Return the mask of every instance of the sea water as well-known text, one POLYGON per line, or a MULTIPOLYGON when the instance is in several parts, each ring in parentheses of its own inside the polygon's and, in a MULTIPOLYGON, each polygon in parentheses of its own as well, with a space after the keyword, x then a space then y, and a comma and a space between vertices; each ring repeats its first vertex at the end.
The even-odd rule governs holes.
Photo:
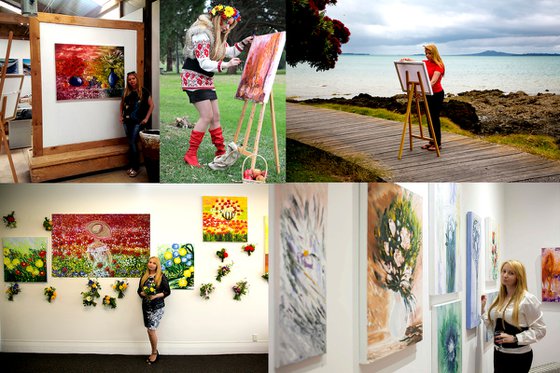
MULTIPOLYGON (((446 69, 442 84, 445 92, 454 94, 472 90, 498 89, 506 93, 521 91, 532 95, 546 92, 560 94, 560 56, 442 56, 446 69)), ((360 93, 366 93, 372 96, 389 97, 402 93, 394 62, 405 56, 341 55, 334 69, 318 72, 306 64, 300 64, 293 68, 287 67, 287 84, 286 93, 288 97, 300 100, 312 98, 352 97, 360 93)), ((416 60, 422 60, 424 56, 412 56, 416 60)))

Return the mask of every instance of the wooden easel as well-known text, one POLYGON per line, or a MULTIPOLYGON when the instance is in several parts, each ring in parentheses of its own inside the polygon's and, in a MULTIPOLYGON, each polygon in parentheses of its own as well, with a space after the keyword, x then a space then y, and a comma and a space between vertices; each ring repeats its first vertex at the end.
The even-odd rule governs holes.
MULTIPOLYGON (((7 123, 6 118, 7 102, 7 98, 8 97, 4 96, 2 102, 2 107, 0 113, 0 139, 1 137, 0 150, 3 143, 4 145, 10 166, 14 183, 18 183, 18 179, 13 160, 11 154, 9 146, 7 137, 5 132, 5 128, 4 124, 7 123)), ((13 32, 10 30, 9 34, 6 54, 4 62, 0 75, 0 94, 3 94, 4 84, 6 79, 7 71, 7 66, 9 62, 9 58, 11 47, 12 40, 13 36, 13 32)))
MULTIPOLYGON (((249 149, 249 139, 257 105, 260 105, 255 102, 253 102, 245 133, 245 136, 242 145, 238 147, 240 153, 252 157, 251 168, 255 168, 256 159, 258 154, 259 144, 265 112, 266 103, 263 101, 259 115, 257 131, 255 137, 253 149, 251 152, 249 149)), ((273 93, 271 91, 270 96, 270 110, 273 136, 276 167, 277 173, 280 173, 280 165, 278 144, 274 105, 273 93)), ((233 142, 237 143, 240 134, 249 100, 245 100, 233 142)))
POLYGON ((417 80, 413 82, 410 78, 409 73, 410 72, 406 71, 407 98, 408 97, 406 116, 403 127, 398 157, 399 161, 402 157, 402 153, 404 145, 406 131, 408 125, 409 133, 409 138, 410 150, 413 150, 413 138, 431 141, 435 145, 437 157, 440 156, 439 146, 436 139, 431 117, 423 84, 420 72, 417 72, 417 80), (423 101, 429 130, 432 137, 425 137, 423 133, 422 122, 422 117, 420 109, 420 101, 423 101), (420 135, 414 135, 412 132, 412 102, 415 101, 416 114, 418 118, 418 122, 420 135), (420 89, 421 93, 416 92, 418 87, 420 89))

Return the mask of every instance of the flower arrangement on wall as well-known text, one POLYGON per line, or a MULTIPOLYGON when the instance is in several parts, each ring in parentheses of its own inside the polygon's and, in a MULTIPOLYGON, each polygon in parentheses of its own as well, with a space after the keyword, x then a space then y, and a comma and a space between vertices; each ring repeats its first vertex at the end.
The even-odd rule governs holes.
POLYGON ((229 255, 224 247, 220 250, 216 251, 216 255, 220 258, 222 263, 223 263, 224 259, 228 257, 229 255))
POLYGON ((218 267, 216 279, 217 281, 221 282, 222 277, 226 276, 227 275, 231 272, 231 268, 233 265, 233 263, 229 264, 227 264, 218 267))
POLYGON ((11 213, 5 216, 3 216, 3 221, 6 227, 11 228, 16 228, 17 226, 17 222, 15 218, 15 213, 13 210, 11 213))
POLYGON ((262 278, 268 282, 269 277, 269 273, 268 272, 264 273, 261 277, 262 278))
POLYGON ((9 301, 13 301, 15 296, 21 292, 21 289, 18 283, 13 283, 6 289, 6 293, 9 301))
POLYGON ((105 295, 102 302, 104 306, 109 307, 112 309, 113 309, 117 307, 116 298, 108 295, 105 295))
POLYGON ((46 231, 52 231, 53 224, 52 223, 52 219, 50 219, 47 217, 45 217, 43 222, 43 226, 46 231))
POLYGON ((57 296, 56 290, 57 289, 51 286, 49 286, 44 288, 44 295, 45 295, 48 302, 51 303, 55 300, 57 296))
POLYGON ((200 295, 203 299, 207 300, 210 299, 210 295, 215 289, 214 285, 211 283, 204 283, 206 284, 202 284, 200 288, 200 295))
POLYGON ((242 250, 250 256, 255 250, 255 245, 253 244, 247 244, 242 246, 242 250))
POLYGON ((243 281, 238 281, 232 288, 232 289, 234 293, 234 300, 240 301, 242 296, 247 294, 249 286, 247 281, 245 280, 241 280, 243 281))
POLYGON ((120 299, 124 297, 125 296, 125 292, 129 285, 128 281, 125 279, 121 280, 116 280, 114 284, 113 283, 113 288, 118 294, 118 298, 120 299))
POLYGON ((84 292, 82 292, 83 304, 85 306, 94 306, 94 308, 97 304, 95 301, 96 298, 100 298, 99 290, 101 290, 101 286, 97 280, 88 279, 87 288, 88 286, 88 291, 84 292))

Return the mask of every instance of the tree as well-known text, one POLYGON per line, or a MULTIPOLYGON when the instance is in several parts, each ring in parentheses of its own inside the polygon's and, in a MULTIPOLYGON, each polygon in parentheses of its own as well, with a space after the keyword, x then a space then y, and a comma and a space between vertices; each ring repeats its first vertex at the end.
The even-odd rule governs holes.
POLYGON ((289 0, 287 14, 289 22, 287 26, 287 63, 292 66, 302 62, 306 62, 319 71, 334 68, 339 56, 342 52, 341 45, 349 41, 350 32, 341 21, 325 16, 325 9, 328 4, 336 5, 336 0, 289 0))

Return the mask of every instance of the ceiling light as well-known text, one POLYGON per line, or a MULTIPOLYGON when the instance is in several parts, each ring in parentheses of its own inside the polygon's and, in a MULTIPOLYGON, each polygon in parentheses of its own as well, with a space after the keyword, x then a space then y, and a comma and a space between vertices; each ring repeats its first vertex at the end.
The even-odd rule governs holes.
POLYGON ((1 7, 9 11, 19 14, 21 14, 21 12, 20 8, 18 8, 10 4, 6 3, 2 1, 0 1, 0 7, 1 7))

